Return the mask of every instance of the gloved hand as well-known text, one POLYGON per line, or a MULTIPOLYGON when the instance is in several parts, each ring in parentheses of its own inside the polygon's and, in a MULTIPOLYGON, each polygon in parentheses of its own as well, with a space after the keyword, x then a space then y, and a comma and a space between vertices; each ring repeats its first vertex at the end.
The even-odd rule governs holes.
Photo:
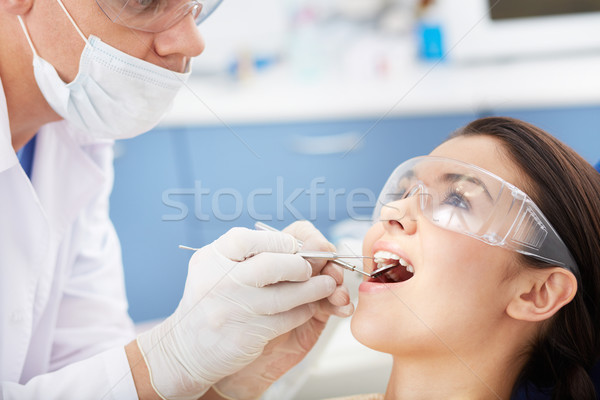
POLYGON ((191 259, 183 297, 175 312, 161 324, 138 337, 137 342, 146 362, 154 389, 163 398, 183 400, 198 398, 219 380, 238 371, 258 357, 268 342, 302 324, 313 316, 316 307, 310 303, 329 296, 335 291, 336 281, 329 276, 311 277, 313 271, 310 264, 299 256, 292 254, 298 250, 297 241, 286 233, 254 231, 241 228, 234 228, 211 244, 197 251, 191 259))
MULTIPOLYGON (((343 271, 332 263, 321 260, 310 260, 313 268, 313 275, 326 274, 334 278, 338 286, 333 294, 326 299, 315 302, 316 311, 311 319, 292 330, 270 341, 264 350, 262 355, 249 365, 238 372, 219 381, 213 388, 218 394, 225 398, 240 400, 255 399, 259 398, 270 385, 303 359, 317 341, 331 315, 347 317, 353 313, 354 307, 350 300, 346 287, 342 286, 343 280, 343 271)), ((302 250, 311 251, 335 251, 335 247, 326 240, 323 236, 313 225, 306 221, 298 221, 284 230, 304 242, 302 250)))

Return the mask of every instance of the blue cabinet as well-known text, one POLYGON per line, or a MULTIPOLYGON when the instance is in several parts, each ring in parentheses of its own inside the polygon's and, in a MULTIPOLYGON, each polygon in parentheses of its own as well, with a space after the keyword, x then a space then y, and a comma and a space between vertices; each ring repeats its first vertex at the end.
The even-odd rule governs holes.
POLYGON ((117 157, 115 161, 115 184, 111 200, 111 216, 121 240, 130 312, 135 321, 164 317, 175 309, 183 291, 190 251, 178 249, 177 245, 203 246, 235 226, 253 227, 256 219, 281 229, 297 219, 309 219, 327 235, 330 227, 336 222, 348 218, 369 218, 375 198, 390 172, 404 159, 427 153, 444 139, 448 133, 472 119, 472 115, 333 122, 307 122, 282 124, 206 127, 160 128, 139 137, 117 143, 117 157))
MULTIPOLYGON (((475 113, 446 116, 292 123, 203 127, 160 128, 134 139, 118 142, 115 164, 115 185, 111 201, 111 215, 122 243, 126 282, 132 318, 137 321, 163 317, 171 313, 177 305, 183 290, 190 252, 176 247, 181 244, 199 247, 209 243, 234 226, 252 227, 258 219, 280 229, 298 219, 310 219, 326 236, 335 222, 350 218, 369 218, 376 196, 390 173, 399 163, 414 156, 427 154, 454 130, 474 119, 475 113)), ((505 111, 497 114, 517 117, 541 126, 572 146, 589 161, 595 163, 600 157, 600 107, 555 110, 505 111)))

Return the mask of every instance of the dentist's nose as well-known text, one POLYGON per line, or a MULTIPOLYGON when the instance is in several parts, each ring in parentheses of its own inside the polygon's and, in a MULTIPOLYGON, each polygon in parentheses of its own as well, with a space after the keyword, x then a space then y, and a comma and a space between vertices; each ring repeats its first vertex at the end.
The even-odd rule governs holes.
POLYGON ((162 57, 166 57, 172 55, 181 55, 188 58, 194 57, 200 55, 203 51, 205 47, 205 42, 195 22, 192 14, 189 14, 175 25, 168 29, 157 34, 154 40, 154 47, 157 54, 162 57))
POLYGON ((410 235, 414 234, 417 229, 417 196, 413 196, 402 200, 392 202, 387 204, 382 207, 380 215, 380 219, 386 231, 391 234, 395 234, 404 233, 410 235))

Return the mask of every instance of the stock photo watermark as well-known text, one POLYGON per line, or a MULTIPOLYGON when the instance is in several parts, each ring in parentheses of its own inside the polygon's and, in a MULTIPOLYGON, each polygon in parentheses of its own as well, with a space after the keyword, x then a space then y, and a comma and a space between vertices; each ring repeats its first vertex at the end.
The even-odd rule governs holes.
POLYGON ((312 221, 325 216, 331 221, 348 218, 356 220, 369 220, 377 198, 375 193, 370 188, 337 188, 327 187, 326 177, 317 177, 312 179, 307 187, 286 187, 283 176, 275 179, 274 186, 254 188, 246 194, 232 187, 214 188, 204 186, 200 180, 194 181, 194 187, 182 187, 165 189, 162 194, 162 203, 170 210, 160 218, 164 221, 180 221, 191 217, 201 221, 233 221, 245 215, 255 220, 268 221, 282 221, 290 216, 298 220, 303 219, 312 221))

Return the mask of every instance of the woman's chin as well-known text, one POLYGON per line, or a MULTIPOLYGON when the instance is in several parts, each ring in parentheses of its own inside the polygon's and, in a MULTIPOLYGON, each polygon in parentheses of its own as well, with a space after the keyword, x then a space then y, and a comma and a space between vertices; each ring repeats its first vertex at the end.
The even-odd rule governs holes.
POLYGON ((370 312, 364 306, 361 310, 360 301, 351 321, 351 331, 356 340, 365 346, 377 351, 389 353, 390 344, 394 342, 393 335, 388 325, 386 328, 386 321, 374 313, 370 312))

